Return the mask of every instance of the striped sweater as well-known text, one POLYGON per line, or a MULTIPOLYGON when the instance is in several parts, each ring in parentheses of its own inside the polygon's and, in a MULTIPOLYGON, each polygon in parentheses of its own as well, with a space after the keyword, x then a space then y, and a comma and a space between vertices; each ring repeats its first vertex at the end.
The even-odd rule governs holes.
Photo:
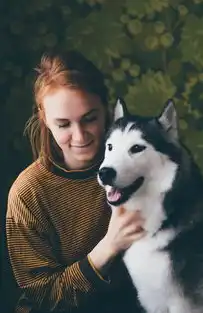
POLYGON ((106 204, 104 191, 99 185, 96 178, 97 165, 84 171, 67 171, 56 164, 52 165, 52 170, 48 170, 38 159, 21 173, 11 187, 8 198, 8 205, 6 221, 7 240, 9 253, 14 274, 18 284, 22 291, 22 295, 17 305, 16 312, 26 313, 31 312, 97 312, 108 313, 116 311, 121 312, 129 307, 133 307, 133 312, 137 312, 132 301, 136 301, 136 297, 125 268, 119 259, 114 262, 109 270, 110 281, 101 277, 88 259, 87 255, 106 233, 110 216, 110 210, 106 204))

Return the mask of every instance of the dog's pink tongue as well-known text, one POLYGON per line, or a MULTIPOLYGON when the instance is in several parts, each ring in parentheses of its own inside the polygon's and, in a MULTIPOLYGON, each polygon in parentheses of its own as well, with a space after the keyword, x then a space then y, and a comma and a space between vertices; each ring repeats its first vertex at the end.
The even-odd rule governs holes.
POLYGON ((115 188, 111 188, 110 192, 109 190, 107 194, 108 201, 113 202, 118 201, 121 197, 121 192, 117 189, 115 188))

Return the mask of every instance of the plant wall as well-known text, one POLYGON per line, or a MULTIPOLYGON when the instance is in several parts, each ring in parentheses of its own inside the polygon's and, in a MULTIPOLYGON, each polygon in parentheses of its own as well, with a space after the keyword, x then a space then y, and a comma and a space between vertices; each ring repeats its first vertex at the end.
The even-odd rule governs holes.
POLYGON ((1 67, 0 82, 2 87, 2 99, 1 104, 4 116, 2 123, 6 134, 4 149, 4 157, 6 161, 10 152, 24 157, 26 163, 24 139, 22 135, 25 122, 31 113, 32 101, 32 89, 33 69, 39 61, 41 54, 47 49, 58 46, 64 50, 77 49, 90 59, 103 71, 110 94, 110 102, 114 104, 117 96, 122 96, 126 101, 131 111, 144 115, 159 113, 168 98, 174 98, 180 119, 179 123, 181 134, 185 143, 189 146, 202 169, 203 169, 203 29, 203 0, 197 0, 105 0, 35 0, 30 1, 20 0, 16 1, 11 0, 1 6, 0 15, 2 36, 0 54, 1 67))

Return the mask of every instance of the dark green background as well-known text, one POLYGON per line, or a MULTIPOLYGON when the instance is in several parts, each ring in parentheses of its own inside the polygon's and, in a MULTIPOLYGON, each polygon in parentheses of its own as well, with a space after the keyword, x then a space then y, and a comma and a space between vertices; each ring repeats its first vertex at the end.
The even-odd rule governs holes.
MULTIPOLYGON (((26 138, 22 136, 24 125, 31 112, 33 100, 32 89, 33 69, 39 61, 42 53, 47 49, 57 45, 64 50, 77 49, 93 61, 104 72, 110 93, 110 103, 114 103, 118 95, 124 98, 132 111, 142 114, 155 114, 159 112, 167 99, 173 97, 175 100, 180 119, 180 130, 185 143, 190 147, 199 165, 203 170, 203 20, 203 0, 188 1, 172 0, 68 0, 4 0, 0 5, 0 50, 1 138, 1 151, 0 156, 4 181, 1 190, 3 191, 2 202, 3 220, 5 217, 7 194, 8 189, 18 173, 32 160, 29 146, 26 138)), ((10 270, 7 266, 4 270, 4 288, 6 293, 11 292, 10 270)), ((8 312, 12 303, 4 305, 8 312)))

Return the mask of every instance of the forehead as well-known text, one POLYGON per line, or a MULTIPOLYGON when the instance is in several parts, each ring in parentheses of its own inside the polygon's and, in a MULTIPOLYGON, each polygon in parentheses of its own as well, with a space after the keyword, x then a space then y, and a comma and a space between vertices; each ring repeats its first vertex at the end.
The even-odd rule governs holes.
POLYGON ((143 144, 147 144, 146 140, 144 139, 144 135, 142 131, 139 127, 135 122, 130 122, 126 124, 125 127, 117 127, 113 128, 109 135, 107 139, 107 143, 118 144, 121 146, 127 145, 135 143, 143 144))
POLYGON ((46 95, 43 100, 43 105, 45 112, 45 114, 51 118, 57 118, 76 119, 82 116, 93 109, 101 110, 102 104, 100 99, 98 96, 77 90, 66 88, 61 88, 52 93, 46 95))

